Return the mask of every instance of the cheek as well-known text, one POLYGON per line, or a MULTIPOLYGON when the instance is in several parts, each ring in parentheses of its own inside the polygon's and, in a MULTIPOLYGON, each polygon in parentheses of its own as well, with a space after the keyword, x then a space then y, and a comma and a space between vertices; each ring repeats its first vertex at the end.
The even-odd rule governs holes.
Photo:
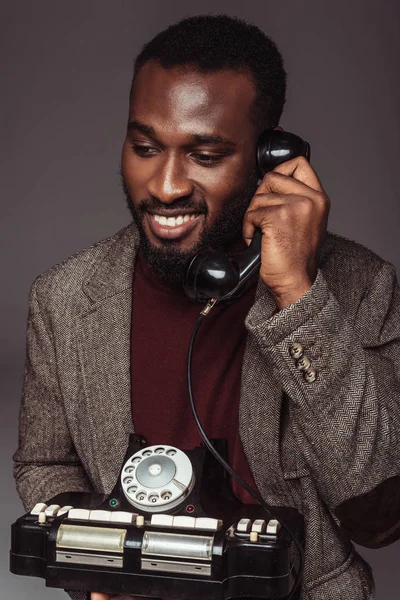
POLYGON ((236 169, 230 169, 228 173, 219 173, 213 182, 207 187, 206 200, 208 206, 210 219, 216 218, 220 212, 225 210, 229 205, 239 197, 248 195, 248 191, 252 177, 252 173, 249 169, 245 169, 243 165, 238 164, 236 169))
POLYGON ((132 153, 129 146, 126 141, 123 146, 121 158, 121 167, 124 178, 126 183, 130 182, 135 171, 134 166, 134 162, 132 159, 132 153))
POLYGON ((139 166, 137 158, 132 151, 129 143, 125 141, 123 148, 121 158, 121 168, 125 184, 133 201, 140 201, 143 196, 145 171, 142 166, 139 166))

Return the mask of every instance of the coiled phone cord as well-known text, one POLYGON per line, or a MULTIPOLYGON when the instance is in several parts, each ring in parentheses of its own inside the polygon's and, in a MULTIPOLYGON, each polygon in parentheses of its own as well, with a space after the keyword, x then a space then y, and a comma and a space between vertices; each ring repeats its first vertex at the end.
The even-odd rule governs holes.
POLYGON ((192 334, 189 346, 187 365, 187 377, 190 405, 193 416, 200 434, 206 447, 213 455, 230 475, 261 505, 271 517, 279 522, 287 532, 297 548, 299 556, 299 568, 291 591, 286 600, 292 599, 301 582, 304 563, 304 552, 301 544, 287 523, 281 518, 277 519, 274 515, 271 509, 265 502, 260 494, 256 491, 245 481, 240 476, 224 459, 216 450, 207 436, 203 428, 198 416, 195 405, 192 388, 192 378, 191 373, 193 349, 196 336, 201 324, 212 308, 218 301, 212 298, 200 313, 192 334))

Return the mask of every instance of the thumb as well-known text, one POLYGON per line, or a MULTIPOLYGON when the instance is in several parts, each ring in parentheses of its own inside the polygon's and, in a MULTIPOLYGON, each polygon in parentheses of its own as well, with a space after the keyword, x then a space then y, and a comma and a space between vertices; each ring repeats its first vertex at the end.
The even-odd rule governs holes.
POLYGON ((111 596, 107 594, 92 592, 90 596, 90 600, 110 600, 111 596))

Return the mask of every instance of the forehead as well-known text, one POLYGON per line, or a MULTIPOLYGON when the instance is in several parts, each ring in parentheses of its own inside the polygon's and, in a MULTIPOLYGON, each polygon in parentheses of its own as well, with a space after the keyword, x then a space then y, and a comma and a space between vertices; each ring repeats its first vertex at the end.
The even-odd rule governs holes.
POLYGON ((130 101, 130 120, 137 120, 151 125, 156 129, 164 130, 172 128, 175 132, 192 133, 198 129, 202 132, 211 131, 224 135, 243 135, 246 131, 251 134, 254 128, 250 120, 250 109, 256 93, 255 86, 248 75, 232 70, 225 70, 204 73, 192 67, 165 69, 155 61, 150 61, 141 68, 134 81, 130 101))

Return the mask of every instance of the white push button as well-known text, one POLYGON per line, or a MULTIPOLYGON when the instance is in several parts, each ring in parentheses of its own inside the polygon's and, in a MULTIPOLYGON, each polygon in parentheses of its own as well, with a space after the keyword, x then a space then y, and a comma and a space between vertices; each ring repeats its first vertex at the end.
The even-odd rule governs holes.
POLYGON ((57 516, 60 516, 68 512, 69 510, 73 508, 73 506, 67 505, 68 506, 64 506, 58 511, 57 516))
POLYGON ((237 527, 237 531, 243 533, 247 533, 250 531, 251 525, 251 520, 247 518, 242 518, 238 523, 237 527))
POLYGON ((47 505, 44 503, 37 503, 31 511, 30 515, 37 515, 41 512, 43 512, 47 509, 47 505))
POLYGON ((281 525, 278 520, 272 519, 268 522, 268 523, 266 531, 267 534, 273 535, 277 535, 281 527, 281 525))
POLYGON ((263 533, 264 533, 266 528, 266 524, 265 520, 260 519, 256 519, 253 523, 251 530, 253 532, 257 532, 258 534, 263 533))
POLYGON ((69 519, 88 520, 90 515, 90 511, 91 510, 74 508, 69 510, 68 517, 69 519))
POLYGON ((47 507, 44 512, 45 512, 46 516, 50 516, 51 517, 56 516, 58 512, 61 507, 59 505, 53 504, 47 507))
POLYGON ((220 527, 222 525, 222 521, 221 521, 217 519, 204 517, 199 517, 195 519, 195 528, 198 529, 204 529, 208 530, 217 531, 220 527))
POLYGON ((94 521, 109 522, 111 517, 111 513, 110 511, 102 510, 90 510, 89 520, 94 521))
POLYGON ((173 527, 194 528, 195 526, 195 519, 194 517, 186 516, 177 516, 173 517, 173 527))
POLYGON ((131 523, 136 519, 137 515, 138 514, 122 511, 116 511, 111 513, 111 517, 110 521, 112 522, 123 523, 131 523))
POLYGON ((172 515, 162 514, 153 514, 151 518, 151 525, 172 527, 174 518, 172 515))

